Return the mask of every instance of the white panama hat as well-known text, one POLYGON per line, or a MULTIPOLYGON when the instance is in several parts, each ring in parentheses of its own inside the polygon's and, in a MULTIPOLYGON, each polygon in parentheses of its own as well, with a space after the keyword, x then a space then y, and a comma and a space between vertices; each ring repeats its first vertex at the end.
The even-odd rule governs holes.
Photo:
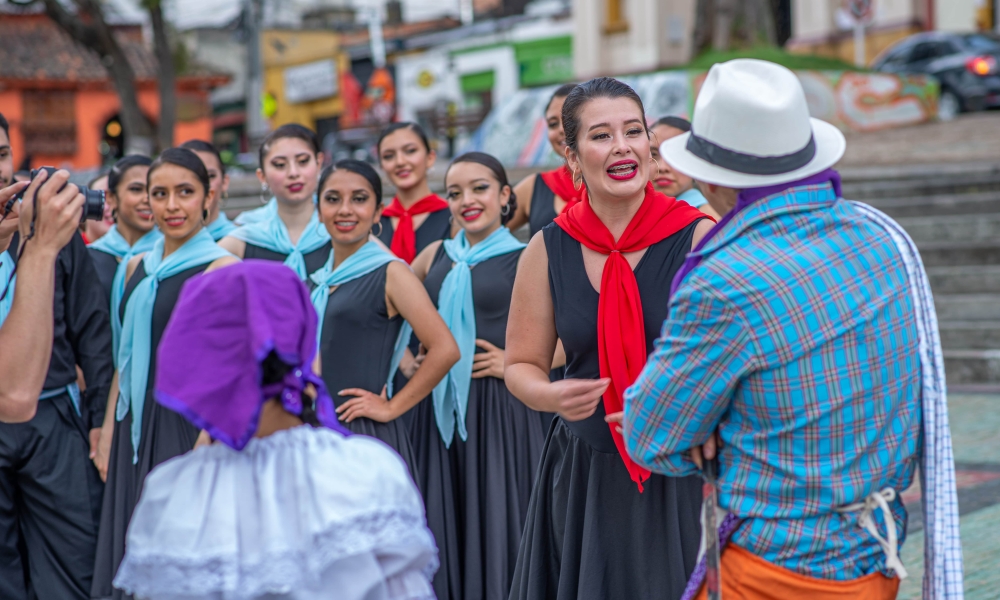
POLYGON ((660 147, 661 154, 672 167, 696 180, 731 188, 741 189, 789 183, 818 173, 834 165, 843 155, 846 145, 843 134, 829 123, 810 117, 804 91, 796 75, 788 69, 774 63, 752 59, 737 59, 715 65, 711 68, 696 100, 691 132, 666 140, 660 147))

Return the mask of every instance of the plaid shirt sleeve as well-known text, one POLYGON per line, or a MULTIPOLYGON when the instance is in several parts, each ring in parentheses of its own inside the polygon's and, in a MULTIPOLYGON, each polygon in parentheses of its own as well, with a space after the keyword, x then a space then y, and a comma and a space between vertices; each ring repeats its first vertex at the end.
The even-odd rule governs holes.
POLYGON ((629 454, 639 464, 657 473, 679 477, 697 472, 688 451, 704 443, 717 428, 721 417, 727 410, 741 378, 751 370, 755 355, 749 329, 731 302, 723 298, 714 287, 693 275, 677 292, 671 302, 670 311, 643 371, 624 395, 624 436, 629 454))

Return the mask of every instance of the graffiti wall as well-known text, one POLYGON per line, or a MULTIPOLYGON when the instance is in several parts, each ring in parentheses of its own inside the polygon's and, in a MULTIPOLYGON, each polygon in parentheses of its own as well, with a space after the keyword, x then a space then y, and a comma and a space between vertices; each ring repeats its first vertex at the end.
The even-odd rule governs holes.
MULTIPOLYGON (((937 81, 930 77, 835 71, 798 71, 797 75, 802 83, 812 115, 835 125, 845 131, 868 131, 917 124, 936 118, 939 89, 937 81)), ((506 164, 513 166, 557 166, 563 160, 552 151, 547 139, 543 114, 547 103, 556 86, 520 90, 506 102, 495 108, 472 137, 466 150, 477 150, 493 154, 506 164)), ((668 114, 690 118, 696 96, 707 72, 667 71, 623 78, 642 98, 647 117, 650 122, 668 114)))

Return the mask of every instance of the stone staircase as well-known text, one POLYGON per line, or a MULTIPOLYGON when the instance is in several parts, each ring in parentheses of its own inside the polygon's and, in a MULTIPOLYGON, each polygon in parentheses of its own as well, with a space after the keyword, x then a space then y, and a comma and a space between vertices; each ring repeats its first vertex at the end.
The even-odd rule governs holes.
POLYGON ((975 163, 971 164, 844 169, 844 197, 869 203, 895 218, 909 233, 919 247, 934 293, 950 389, 957 391, 1000 391, 1000 163, 975 163))

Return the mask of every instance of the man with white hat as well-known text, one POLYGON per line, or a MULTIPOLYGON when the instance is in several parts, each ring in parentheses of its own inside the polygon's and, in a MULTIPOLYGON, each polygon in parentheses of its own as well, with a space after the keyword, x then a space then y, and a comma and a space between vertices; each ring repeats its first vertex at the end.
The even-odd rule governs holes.
MULTIPOLYGON (((692 252, 674 280, 669 315, 643 373, 625 395, 624 434, 629 453, 640 464, 661 474, 681 476, 697 473, 696 462, 715 454, 718 434, 719 505, 730 512, 719 531, 725 546, 720 567, 723 598, 894 599, 906 571, 898 557, 908 521, 901 495, 922 465, 926 526, 925 597, 962 598, 962 573, 953 467, 937 324, 919 255, 904 232, 886 216, 869 207, 841 199, 839 175, 831 169, 845 151, 845 138, 833 125, 811 118, 798 78, 786 68, 763 61, 741 59, 713 66, 696 101, 692 131, 664 142, 660 153, 675 169, 701 182, 704 195, 723 219, 692 252)), ((695 576, 686 596, 705 597, 695 576)))

